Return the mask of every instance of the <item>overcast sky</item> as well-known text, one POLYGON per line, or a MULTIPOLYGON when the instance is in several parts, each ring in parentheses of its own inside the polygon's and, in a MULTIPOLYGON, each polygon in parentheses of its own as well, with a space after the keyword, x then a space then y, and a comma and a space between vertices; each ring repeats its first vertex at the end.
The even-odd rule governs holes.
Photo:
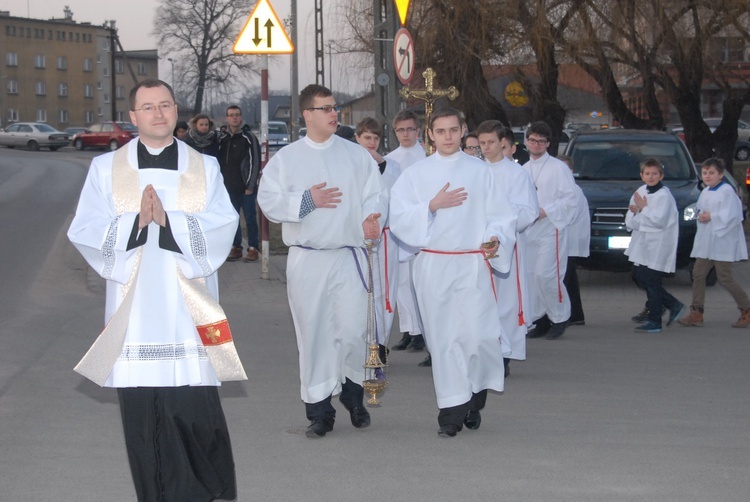
MULTIPOLYGON (((156 39, 152 34, 156 9, 159 3, 157 0, 127 0, 123 2, 99 0, 0 0, 0 10, 9 11, 12 16, 41 19, 62 18, 64 7, 68 5, 73 12, 73 19, 77 22, 89 22, 100 25, 106 20, 115 19, 120 40, 125 50, 157 49, 156 39)), ((298 35, 299 79, 300 89, 315 80, 313 0, 298 0, 298 16, 300 20, 300 31, 298 35)), ((290 56, 274 56, 269 72, 270 89, 288 92, 290 56)), ((350 82, 347 86, 350 93, 369 87, 367 82, 351 82, 350 75, 345 65, 337 63, 337 58, 343 62, 343 57, 333 54, 333 75, 334 87, 338 89, 346 82, 350 82)), ((290 0, 269 0, 281 20, 289 15, 290 7, 290 0)), ((161 77, 169 81, 170 68, 166 61, 160 65, 161 77)), ((328 22, 328 14, 325 10, 334 2, 326 1, 324 7, 326 28, 331 27, 333 23, 328 22)), ((256 2, 252 0, 248 0, 248 18, 256 2)), ((329 84, 329 70, 326 65, 326 84, 329 84)), ((326 40, 337 38, 334 36, 325 36, 326 40)), ((164 54, 160 55, 165 59, 170 56, 164 54)), ((330 29, 331 34, 337 30, 330 29)))

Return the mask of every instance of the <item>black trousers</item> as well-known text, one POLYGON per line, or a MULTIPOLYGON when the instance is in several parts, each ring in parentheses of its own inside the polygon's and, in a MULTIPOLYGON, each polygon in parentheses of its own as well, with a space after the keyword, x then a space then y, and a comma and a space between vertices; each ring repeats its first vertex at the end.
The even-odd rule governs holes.
MULTIPOLYGON (((307 419, 311 421, 318 419, 326 420, 332 426, 335 421, 336 410, 331 403, 332 396, 328 396, 327 398, 316 403, 305 403, 307 419)), ((339 398, 342 403, 348 409, 358 406, 363 406, 364 391, 363 387, 347 378, 342 385, 342 390, 339 398)))
POLYGON ((471 399, 467 402, 461 405, 447 408, 441 408, 438 415, 438 422, 440 427, 451 424, 458 426, 459 430, 463 425, 463 421, 466 417, 468 411, 479 411, 485 407, 487 395, 487 390, 486 389, 477 393, 473 393, 471 399))
POLYGON ((571 314, 568 322, 576 322, 585 321, 585 318, 580 293, 580 288, 576 270, 576 257, 568 257, 567 267, 563 282, 568 292, 571 304, 571 314))
POLYGON ((195 387, 156 388, 123 388, 118 391, 128 458, 138 500, 142 502, 206 502, 216 500, 236 500, 236 487, 235 468, 229 435, 217 388, 212 386, 195 387))

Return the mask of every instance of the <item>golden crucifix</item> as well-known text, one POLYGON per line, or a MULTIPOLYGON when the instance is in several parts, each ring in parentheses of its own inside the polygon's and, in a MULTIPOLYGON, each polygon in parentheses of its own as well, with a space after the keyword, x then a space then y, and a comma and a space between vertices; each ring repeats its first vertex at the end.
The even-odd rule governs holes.
POLYGON ((425 102, 425 113, 424 142, 427 148, 427 155, 433 154, 433 145, 429 137, 428 131, 434 103, 440 98, 447 97, 451 100, 455 100, 459 96, 459 92, 455 86, 451 86, 447 89, 434 89, 434 79, 437 73, 431 68, 427 68, 422 74, 425 81, 425 89, 418 91, 413 90, 408 87, 403 87, 399 94, 405 100, 411 97, 425 102))

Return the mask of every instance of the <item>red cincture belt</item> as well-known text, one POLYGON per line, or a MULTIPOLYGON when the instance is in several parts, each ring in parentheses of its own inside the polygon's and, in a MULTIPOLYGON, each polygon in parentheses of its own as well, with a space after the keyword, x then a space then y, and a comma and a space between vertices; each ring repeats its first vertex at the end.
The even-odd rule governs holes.
POLYGON ((388 313, 392 313, 393 311, 390 301, 389 286, 389 274, 388 251, 388 235, 387 231, 391 230, 389 226, 384 227, 382 232, 383 238, 385 258, 385 307, 388 313))
MULTIPOLYGON (((448 255, 478 254, 480 254, 486 258, 486 252, 483 250, 457 251, 445 251, 426 249, 421 249, 422 252, 437 254, 448 255)), ((492 271, 492 267, 487 259, 484 260, 489 272, 492 289, 495 300, 497 303, 497 293, 495 289, 494 279, 492 271)))

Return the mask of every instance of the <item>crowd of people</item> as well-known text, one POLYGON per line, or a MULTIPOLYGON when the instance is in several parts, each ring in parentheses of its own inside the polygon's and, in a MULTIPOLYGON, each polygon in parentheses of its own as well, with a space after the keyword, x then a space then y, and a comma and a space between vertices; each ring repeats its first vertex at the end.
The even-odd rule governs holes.
MULTIPOLYGON (((278 150, 260 174, 260 145, 236 106, 227 107, 225 132, 216 134, 211 118, 201 114, 177 128, 177 108, 171 86, 157 79, 136 84, 130 95, 130 118, 139 130, 138 140, 93 160, 68 237, 106 282, 105 329, 75 370, 100 385, 117 389, 129 460, 138 500, 230 500, 236 498, 236 482, 229 434, 216 387, 222 382, 247 378, 233 343, 230 326, 218 302, 217 270, 225 261, 258 260, 257 204, 271 221, 280 223, 287 253, 287 293, 299 350, 300 393, 309 424, 305 436, 315 440, 334 430, 337 395, 355 429, 368 427, 372 420, 364 404, 365 360, 368 354, 368 302, 374 301, 379 355, 385 363, 389 350, 429 351, 421 366, 431 366, 438 411, 438 436, 450 439, 465 428, 478 430, 490 391, 503 391, 511 360, 525 360, 527 338, 561 339, 569 325, 585 324, 573 258, 588 255, 589 207, 571 172, 570 159, 557 159, 546 151, 553 133, 545 122, 533 122, 524 133, 530 160, 521 166, 512 159, 516 148, 514 133, 496 120, 485 121, 468 135, 463 113, 450 107, 436 111, 425 125, 436 152, 428 157, 419 141, 422 125, 418 116, 406 109, 391 122, 400 146, 385 156, 378 152, 383 128, 373 117, 360 121, 352 142, 337 135, 339 108, 329 88, 307 85, 298 98, 308 135, 278 150), (369 285, 367 240, 376 260, 375 288, 369 285), (388 340, 397 310, 401 337, 394 345, 388 340), (247 253, 244 257, 239 215, 245 213, 247 253)), ((638 317, 637 332, 660 332, 663 310, 668 312, 667 325, 702 326, 706 275, 713 266, 742 312, 734 327, 750 326, 750 298, 731 276, 731 262, 747 259, 740 204, 725 181, 722 161, 710 159, 701 166, 705 188, 698 202, 698 230, 692 255, 696 260, 691 311, 662 287, 662 274, 675 270, 678 210, 668 188, 662 184, 663 166, 651 158, 641 163, 642 186, 632 196, 626 222, 633 235, 627 254, 634 264, 636 281, 647 293, 645 316, 638 317)))

